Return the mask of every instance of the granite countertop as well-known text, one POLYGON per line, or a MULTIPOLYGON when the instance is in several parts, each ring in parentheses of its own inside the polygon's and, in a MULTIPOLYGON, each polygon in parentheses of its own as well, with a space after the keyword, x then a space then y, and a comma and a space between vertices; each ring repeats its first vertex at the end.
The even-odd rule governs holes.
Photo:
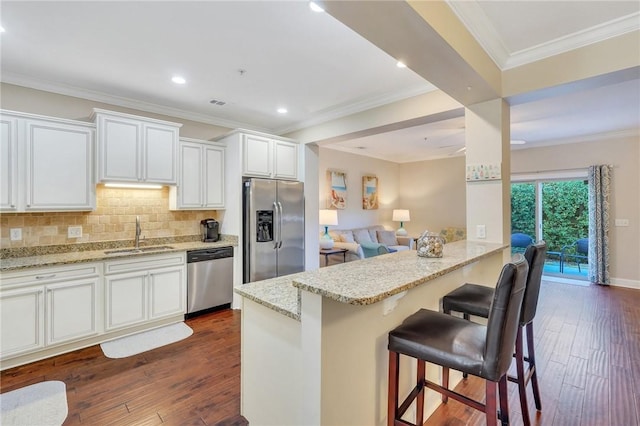
POLYGON ((29 268, 43 267, 88 262, 106 261, 136 256, 145 256, 191 250, 219 247, 237 246, 237 237, 224 234, 219 242, 202 242, 198 240, 173 242, 169 239, 164 239, 160 242, 154 241, 147 241, 141 244, 141 248, 152 246, 170 246, 172 249, 162 249, 155 251, 149 251, 137 253, 125 253, 105 254, 106 250, 133 248, 124 246, 119 242, 111 242, 89 243, 82 246, 81 250, 78 245, 73 245, 49 247, 39 247, 31 249, 32 254, 27 250, 23 250, 24 256, 10 256, 0 259, 0 272, 8 272, 21 270, 29 268))
POLYGON ((235 292, 296 320, 300 320, 300 297, 299 290, 304 290, 345 303, 356 305, 367 305, 379 302, 393 295, 415 287, 486 257, 496 254, 509 247, 508 244, 464 241, 445 244, 443 258, 425 258, 417 256, 415 250, 402 251, 290 275, 242 285, 235 288, 235 292))
POLYGON ((300 290, 292 286, 292 280, 307 273, 303 272, 285 276, 239 285, 234 288, 235 292, 240 295, 263 305, 295 320, 300 321, 300 290))

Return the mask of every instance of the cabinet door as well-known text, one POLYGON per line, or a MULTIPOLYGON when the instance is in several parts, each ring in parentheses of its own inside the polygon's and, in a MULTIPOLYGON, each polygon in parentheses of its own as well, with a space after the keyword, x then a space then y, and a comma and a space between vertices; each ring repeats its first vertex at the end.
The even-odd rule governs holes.
POLYGON ((172 185, 177 184, 177 166, 178 128, 160 124, 155 124, 143 123, 143 174, 142 178, 145 182, 172 185))
POLYGON ((150 314, 149 319, 154 319, 186 312, 186 289, 185 266, 179 267, 151 270, 148 277, 150 302, 150 314))
POLYGON ((146 292, 146 283, 147 271, 123 274, 117 274, 105 277, 105 281, 106 303, 105 307, 106 317, 105 329, 108 330, 116 329, 141 323, 147 319, 146 292))
POLYGON ((18 145, 17 140, 17 120, 9 117, 2 117, 0 120, 0 209, 4 211, 15 211, 17 208, 17 182, 18 176, 17 163, 17 149, 18 145))
POLYGON ((47 336, 46 341, 47 345, 57 344, 98 334, 97 309, 97 293, 99 278, 95 277, 91 279, 81 280, 46 286, 47 310, 47 336))
POLYGON ((225 149, 222 147, 215 147, 205 146, 204 149, 205 164, 204 177, 206 184, 204 188, 205 198, 205 207, 212 208, 224 208, 224 177, 225 171, 224 167, 225 159, 225 149))
POLYGON ((178 208, 190 208, 197 209, 203 207, 203 186, 205 183, 202 179, 203 172, 202 149, 201 145, 193 143, 181 143, 181 160, 180 177, 178 190, 178 208))
POLYGON ((25 210, 95 210, 95 186, 93 178, 93 130, 87 127, 33 120, 27 120, 25 125, 26 165, 26 201, 25 210))
POLYGON ((44 347, 44 287, 40 286, 34 288, 9 291, 0 293, 0 329, 1 333, 0 346, 0 357, 4 358, 8 356, 36 350, 44 347))
POLYGON ((98 145, 98 178, 100 182, 107 181, 115 181, 134 182, 138 181, 141 175, 139 168, 142 132, 142 127, 140 121, 119 117, 113 117, 98 115, 97 122, 98 133, 97 137, 98 145))
POLYGON ((243 174, 248 176, 267 177, 271 177, 271 167, 272 159, 271 140, 266 138, 250 135, 244 135, 243 144, 243 174))
POLYGON ((297 180, 298 176, 298 144, 284 141, 274 140, 274 166, 273 177, 283 179, 292 179, 297 180))

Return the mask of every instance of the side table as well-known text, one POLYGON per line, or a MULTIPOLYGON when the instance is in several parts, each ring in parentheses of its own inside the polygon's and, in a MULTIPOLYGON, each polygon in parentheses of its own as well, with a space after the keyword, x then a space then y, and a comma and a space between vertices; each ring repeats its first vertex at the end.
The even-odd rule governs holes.
POLYGON ((328 256, 334 254, 342 254, 343 256, 343 263, 346 262, 346 254, 348 250, 347 249, 339 248, 334 248, 330 249, 320 249, 319 252, 320 255, 324 255, 325 259, 325 266, 328 266, 328 256))

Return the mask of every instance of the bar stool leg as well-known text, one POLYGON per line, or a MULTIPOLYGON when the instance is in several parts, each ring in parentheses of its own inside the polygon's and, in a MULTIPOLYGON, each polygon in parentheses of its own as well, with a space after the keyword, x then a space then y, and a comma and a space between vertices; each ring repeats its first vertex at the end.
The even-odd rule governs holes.
POLYGON ((416 425, 421 426, 424 422, 424 408, 425 386, 425 361, 423 360, 417 359, 417 378, 416 382, 418 387, 420 387, 420 391, 416 398, 417 398, 416 405, 416 425))
POLYGON ((518 327, 515 346, 515 355, 517 375, 517 380, 523 422, 525 426, 530 426, 530 421, 526 396, 526 377, 524 368, 523 339, 522 333, 523 327, 518 327))
MULTIPOLYGON (((442 387, 449 389, 449 368, 447 367, 442 367, 442 387)), ((448 402, 448 398, 445 394, 441 394, 441 399, 443 403, 447 403, 448 402)))
POLYGON ((532 372, 531 379, 533 392, 536 409, 539 411, 541 410, 541 402, 539 388, 537 378, 537 374, 535 362, 534 340, 533 335, 533 322, 529 322, 526 326, 529 368, 532 372))
POLYGON ((487 426, 497 425, 497 383, 493 382, 489 380, 485 380, 486 393, 485 412, 486 422, 487 426))
POLYGON ((388 415, 387 426, 394 426, 398 408, 398 390, 399 386, 398 382, 399 374, 399 354, 393 351, 389 351, 389 368, 388 391, 388 415))
POLYGON ((502 425, 509 425, 509 414, 508 403, 507 380, 507 375, 505 374, 500 380, 498 384, 499 389, 500 409, 500 418, 502 425))

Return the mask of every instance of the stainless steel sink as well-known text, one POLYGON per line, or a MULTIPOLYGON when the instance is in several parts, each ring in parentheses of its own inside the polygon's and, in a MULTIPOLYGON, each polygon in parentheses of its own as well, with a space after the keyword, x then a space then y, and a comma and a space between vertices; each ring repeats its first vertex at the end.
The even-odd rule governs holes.
POLYGON ((110 250, 103 252, 108 255, 119 254, 133 254, 158 251, 170 250, 174 248, 170 246, 148 246, 150 247, 130 248, 110 250))

